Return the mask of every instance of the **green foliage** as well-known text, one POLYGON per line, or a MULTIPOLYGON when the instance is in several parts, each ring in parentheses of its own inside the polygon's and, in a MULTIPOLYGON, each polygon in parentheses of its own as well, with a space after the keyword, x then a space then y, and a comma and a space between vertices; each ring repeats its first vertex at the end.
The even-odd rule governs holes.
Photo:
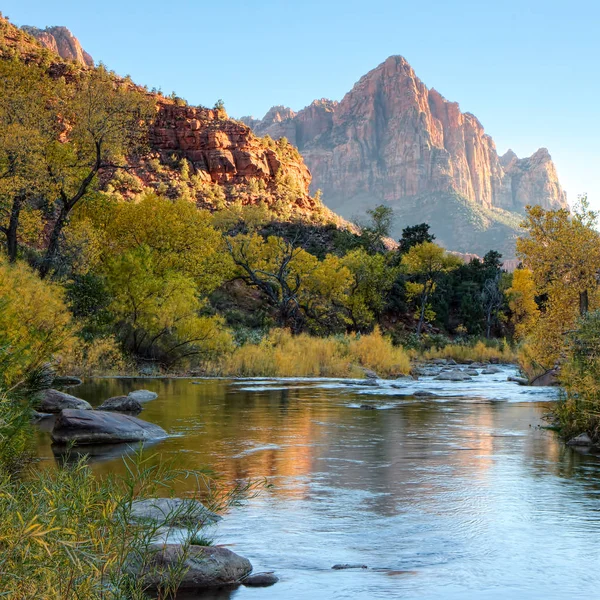
POLYGON ((364 249, 359 249, 348 252, 340 262, 349 269, 353 276, 353 283, 350 292, 344 302, 350 315, 354 328, 358 330, 370 329, 385 307, 386 298, 394 283, 398 272, 398 268, 393 268, 388 266, 385 256, 381 254, 370 255, 364 249))
POLYGON ((568 337, 565 353, 566 357, 561 367, 560 381, 565 391, 563 398, 559 401, 553 411, 564 436, 569 437, 584 432, 588 433, 592 439, 596 441, 600 439, 600 311, 593 311, 580 318, 575 329, 568 337))
POLYGON ((434 316, 433 312, 428 306, 428 302, 438 282, 443 275, 457 269, 461 264, 460 259, 448 253, 441 247, 431 242, 424 243, 414 246, 403 256, 401 266, 410 279, 406 287, 410 297, 418 298, 418 316, 417 335, 419 335, 426 319, 431 320, 434 316))
POLYGON ((430 226, 425 223, 407 227, 403 229, 401 239, 399 240, 398 253, 401 255, 405 254, 413 247, 426 242, 434 242, 436 236, 429 232, 430 226))
POLYGON ((22 263, 10 265, 0 256, 0 388, 7 389, 27 386, 29 378, 57 353, 72 343, 74 331, 72 320, 64 299, 64 292, 58 284, 41 281, 31 269, 22 263))
POLYGON ((393 209, 384 205, 380 205, 372 209, 366 211, 369 220, 365 223, 360 224, 361 234, 366 250, 371 253, 381 252, 385 250, 384 242, 384 238, 389 237, 391 228, 393 221, 393 209))

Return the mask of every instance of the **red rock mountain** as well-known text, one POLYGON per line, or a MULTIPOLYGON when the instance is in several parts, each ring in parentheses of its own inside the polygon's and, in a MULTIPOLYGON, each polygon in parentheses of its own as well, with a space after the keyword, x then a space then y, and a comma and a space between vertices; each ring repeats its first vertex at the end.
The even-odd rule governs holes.
POLYGON ((58 26, 48 27, 42 30, 32 26, 23 26, 22 29, 34 37, 45 47, 58 55, 65 60, 77 62, 82 65, 90 66, 94 66, 94 60, 88 53, 84 51, 76 37, 66 27, 58 26))
POLYGON ((514 256, 514 239, 516 227, 527 204, 539 204, 546 208, 566 207, 566 196, 559 183, 554 165, 547 150, 542 148, 529 158, 519 159, 511 150, 500 158, 492 139, 474 115, 461 112, 457 103, 450 102, 434 89, 429 89, 419 80, 406 60, 399 56, 392 56, 361 79, 340 103, 320 99, 297 113, 280 105, 271 109, 262 120, 242 119, 260 135, 269 135, 275 139, 284 136, 300 150, 312 173, 312 190, 322 189, 325 204, 343 216, 351 218, 378 204, 384 203, 392 207, 396 215, 395 236, 404 226, 427 221, 442 244, 453 250, 482 253, 493 247, 501 250, 508 259, 514 256))

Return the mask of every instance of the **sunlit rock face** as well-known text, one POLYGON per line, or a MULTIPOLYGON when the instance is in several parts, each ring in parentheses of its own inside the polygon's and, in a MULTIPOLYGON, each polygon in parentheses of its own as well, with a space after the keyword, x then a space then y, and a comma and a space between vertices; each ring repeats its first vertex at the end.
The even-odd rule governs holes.
POLYGON ((64 59, 74 61, 82 65, 90 66, 94 66, 94 60, 82 47, 77 38, 65 27, 60 26, 48 27, 43 30, 32 26, 23 26, 22 29, 34 37, 44 46, 64 59))
POLYGON ((407 225, 427 220, 442 243, 455 250, 482 253, 494 244, 508 255, 514 255, 514 236, 520 216, 528 204, 538 204, 548 209, 566 207, 566 196, 559 183, 555 168, 547 149, 541 149, 529 158, 519 159, 511 150, 500 158, 492 139, 475 116, 461 111, 457 103, 449 102, 438 91, 425 87, 405 58, 393 56, 359 80, 340 103, 320 99, 298 113, 281 106, 273 107, 261 121, 247 117, 243 120, 258 133, 276 138, 284 136, 299 148, 313 176, 311 190, 322 189, 324 202, 343 216, 350 217, 380 203, 389 204, 396 212, 396 234, 407 225))

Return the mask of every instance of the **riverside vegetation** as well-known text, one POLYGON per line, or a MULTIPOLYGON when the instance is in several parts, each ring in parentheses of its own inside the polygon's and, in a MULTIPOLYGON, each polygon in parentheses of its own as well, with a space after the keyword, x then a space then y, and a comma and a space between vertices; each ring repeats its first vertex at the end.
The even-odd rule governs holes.
MULTIPOLYGON (((143 154, 155 108, 147 93, 104 69, 80 69, 54 60, 43 50, 28 59, 3 47, 0 68, 0 225, 3 249, 0 259, 0 486, 0 571, 12 574, 6 588, 15 599, 43 595, 49 598, 142 598, 147 590, 126 575, 126 558, 146 547, 155 530, 128 526, 127 513, 134 499, 151 495, 158 485, 188 474, 133 463, 129 479, 97 480, 84 464, 51 472, 29 469, 29 407, 35 391, 49 386, 55 372, 84 375, 119 373, 195 373, 211 375, 360 377, 369 369, 389 378, 409 373, 414 359, 453 358, 460 361, 519 361, 530 377, 559 365, 565 395, 554 413, 565 436, 586 431, 595 442, 600 438, 598 395, 600 375, 600 292, 597 275, 600 255, 596 216, 584 203, 573 213, 530 207, 517 248, 523 267, 511 275, 502 269, 501 255, 493 251, 466 264, 436 244, 427 224, 406 227, 396 247, 387 241, 392 215, 385 206, 372 210, 360 228, 339 228, 319 211, 302 217, 287 213, 281 199, 293 193, 291 181, 279 180, 279 204, 272 204, 257 181, 250 181, 254 202, 228 198, 218 186, 204 184, 184 157, 157 166, 187 184, 174 194, 157 187, 136 188, 130 179, 126 159, 143 154), (199 194, 219 195, 219 210, 209 212, 188 193, 192 188, 199 194)), ((176 568, 160 594, 171 595, 181 574, 176 568)), ((266 140, 282 154, 293 152, 284 144, 266 140)), ((204 488, 212 486, 200 473, 204 488)))

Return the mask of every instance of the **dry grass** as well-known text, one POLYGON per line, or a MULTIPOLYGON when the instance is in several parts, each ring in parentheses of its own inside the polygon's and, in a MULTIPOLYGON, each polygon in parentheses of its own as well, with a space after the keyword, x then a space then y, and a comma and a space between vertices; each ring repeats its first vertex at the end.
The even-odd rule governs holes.
POLYGON ((438 358, 453 359, 459 363, 471 361, 478 362, 489 362, 512 363, 517 362, 517 357, 515 353, 507 343, 503 343, 499 347, 489 346, 479 340, 474 346, 468 345, 450 344, 440 349, 431 349, 426 351, 421 354, 421 359, 428 360, 438 358))
POLYGON ((288 330, 274 330, 259 344, 247 344, 239 348, 226 360, 222 371, 224 375, 248 377, 266 376, 279 377, 363 377, 364 373, 361 367, 373 370, 383 377, 395 376, 408 373, 410 369, 410 358, 403 348, 393 346, 389 338, 382 335, 378 328, 371 334, 359 336, 349 335, 324 338, 313 337, 306 334, 292 336, 288 330))

